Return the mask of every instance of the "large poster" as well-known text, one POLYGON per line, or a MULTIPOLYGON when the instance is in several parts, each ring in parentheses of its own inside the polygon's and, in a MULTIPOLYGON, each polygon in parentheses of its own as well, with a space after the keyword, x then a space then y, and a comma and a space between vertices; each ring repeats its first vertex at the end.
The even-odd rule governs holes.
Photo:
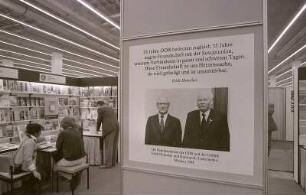
POLYGON ((248 175, 254 175, 254 34, 249 34, 209 38, 196 39, 131 46, 129 52, 130 79, 129 84, 129 160, 138 162, 178 167, 192 169, 248 175))

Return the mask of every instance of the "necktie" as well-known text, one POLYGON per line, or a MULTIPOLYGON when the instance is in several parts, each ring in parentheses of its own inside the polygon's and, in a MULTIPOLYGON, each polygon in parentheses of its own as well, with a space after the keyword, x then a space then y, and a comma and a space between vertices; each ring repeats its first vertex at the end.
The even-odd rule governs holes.
POLYGON ((165 130, 164 129, 164 115, 161 115, 160 125, 161 127, 161 131, 165 130))
POLYGON ((206 130, 205 129, 207 125, 207 122, 205 118, 205 113, 202 113, 202 117, 201 126, 202 130, 206 130))

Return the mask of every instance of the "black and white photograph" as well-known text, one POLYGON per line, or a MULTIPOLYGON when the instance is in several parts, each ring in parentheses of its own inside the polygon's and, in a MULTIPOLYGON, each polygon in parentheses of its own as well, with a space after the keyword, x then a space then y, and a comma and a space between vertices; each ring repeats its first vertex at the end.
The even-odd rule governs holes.
POLYGON ((149 116, 146 124, 145 139, 145 144, 153 145, 188 148, 207 150, 224 151, 230 151, 230 133, 227 121, 228 88, 203 88, 201 89, 174 89, 152 90, 147 90, 147 104, 148 112, 152 112, 152 105, 156 106, 156 110, 154 114, 149 116))

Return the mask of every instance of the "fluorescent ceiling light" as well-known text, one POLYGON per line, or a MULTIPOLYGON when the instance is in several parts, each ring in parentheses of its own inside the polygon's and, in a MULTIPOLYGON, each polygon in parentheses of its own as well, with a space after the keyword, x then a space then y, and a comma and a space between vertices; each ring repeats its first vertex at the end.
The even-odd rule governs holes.
POLYGON ((306 48, 306 44, 300 48, 296 51, 281 62, 270 70, 268 71, 268 75, 269 74, 277 68, 281 66, 281 65, 287 61, 292 57, 301 51, 305 48, 306 48))
MULTIPOLYGON (((28 65, 20 63, 14 63, 15 66, 16 64, 15 68, 23 69, 33 71, 37 71, 37 69, 45 69, 43 68, 35 67, 28 65), (31 68, 26 68, 22 66, 30 67, 31 68)), ((63 76, 67 76, 71 75, 72 76, 73 74, 73 77, 80 77, 79 74, 65 73, 63 71, 63 76)), ((39 72, 50 74, 50 71, 47 71, 39 70, 39 72)))
POLYGON ((51 56, 51 54, 46 53, 36 50, 31 49, 29 48, 14 44, 10 43, 0 40, 0 43, 3 43, 7 45, 13 46, 18 48, 23 49, 30 51, 39 53, 40 54, 51 56))
POLYGON ((85 73, 80 71, 74 70, 64 68, 62 69, 66 71, 77 72, 83 74, 89 75, 97 77, 101 77, 101 75, 98 75, 89 73, 85 73))
POLYGON ((304 66, 306 63, 306 61, 302 63, 301 66, 304 66))
POLYGON ((65 24, 85 34, 108 45, 118 50, 120 50, 120 48, 100 38, 88 32, 83 29, 72 24, 71 23, 64 20, 56 16, 45 10, 44 10, 33 4, 24 0, 18 0, 20 1, 45 14, 65 24))
POLYGON ((67 64, 63 64, 63 66, 71 67, 74 68, 83 70, 93 72, 100 74, 110 76, 114 76, 106 73, 103 73, 96 71, 84 68, 78 67, 71 65, 67 64))
POLYGON ((282 87, 281 86, 285 87, 285 86, 293 84, 292 83, 292 81, 286 83, 284 83, 280 85, 276 86, 278 87, 282 87))
POLYGON ((25 54, 12 51, 3 49, 0 49, 0 51, 6 52, 18 55, 20 55, 31 58, 40 60, 50 62, 50 60, 45 59, 33 56, 32 56, 25 54))
POLYGON ((3 55, 0 55, 0 57, 2 57, 16 60, 30 63, 39 65, 40 66, 50 67, 50 65, 39 63, 27 60, 17 58, 3 55))
POLYGON ((306 2, 304 5, 295 16, 289 23, 286 27, 278 37, 272 45, 268 50, 268 54, 270 52, 279 41, 288 30, 294 23, 299 17, 306 8, 306 2))
POLYGON ((115 27, 120 30, 120 29, 119 25, 118 25, 112 21, 106 16, 97 10, 87 3, 82 0, 77 0, 78 2, 94 13, 100 17, 108 22, 115 27))
MULTIPOLYGON (((64 60, 80 64, 81 65, 96 68, 94 69, 99 69, 104 71, 108 71, 116 74, 118 72, 110 70, 109 70, 95 66, 80 62, 74 60, 66 59, 68 58, 63 58, 63 60, 64 60)), ((28 55, 22 53, 18 53, 10 50, 5 50, 4 51, 8 52, 13 53, 20 55, 22 55, 32 58, 34 58, 50 62, 50 60, 48 60, 41 58, 36 57, 28 55)), ((39 52, 41 51, 31 49, 24 47, 19 46, 17 47, 20 48, 34 52, 36 52, 42 54, 47 55, 51 57, 52 57, 52 55, 47 53, 39 52)), ((14 46, 17 46, 17 45, 6 43, 8 42, 4 42, 6 44, 14 46)), ((115 75, 112 75, 105 73, 105 75, 113 76, 115 75)), ((3 41, 0 40, 0 42, 3 42, 3 41)), ((0 49, 1 50, 2 50, 4 49, 0 49)), ((86 70, 88 70, 87 68, 86 70)), ((101 73, 100 71, 99 73, 101 73)))
POLYGON ((30 70, 37 71, 37 69, 48 70, 44 73, 50 73, 50 68, 48 69, 49 68, 44 68, 36 66, 28 65, 29 64, 18 63, 14 63, 14 67, 15 65, 19 65, 34 68, 30 70))
POLYGON ((7 19, 11 20, 15 22, 23 25, 35 30, 43 33, 61 40, 66 42, 84 49, 96 54, 100 55, 109 59, 119 62, 120 60, 111 56, 107 55, 103 53, 90 48, 77 43, 59 36, 41 29, 28 24, 21 21, 13 18, 11 17, 0 13, 0 17, 1 16, 7 19))
MULTIPOLYGON (((50 68, 52 67, 49 65, 44 64, 31 61, 17 58, 12 57, 8 56, 0 55, 0 57, 2 57, 16 60, 24 62, 26 62, 39 65, 40 66, 44 66, 50 68)), ((86 74, 94 76, 99 77, 102 75, 104 75, 100 73, 101 75, 98 75, 85 72, 81 72, 76 70, 72 70, 66 69, 65 70, 74 72, 86 74)), ((77 68, 79 67, 74 67, 77 68)), ((91 70, 86 70, 89 71, 91 70)), ((63 69, 64 71, 64 68, 63 69)))
POLYGON ((286 78, 275 83, 276 85, 280 83, 288 80, 292 80, 292 76, 291 76, 287 78, 286 78))
POLYGON ((0 32, 13 36, 17 37, 21 39, 29 41, 47 47, 60 51, 82 58, 98 63, 105 66, 108 66, 119 69, 119 67, 114 65, 109 64, 104 62, 99 61, 92 58, 87 57, 76 53, 53 46, 31 39, 13 33, 0 29, 0 32))
POLYGON ((283 73, 276 76, 275 78, 278 78, 288 73, 292 72, 292 69, 289 69, 289 70, 283 73))

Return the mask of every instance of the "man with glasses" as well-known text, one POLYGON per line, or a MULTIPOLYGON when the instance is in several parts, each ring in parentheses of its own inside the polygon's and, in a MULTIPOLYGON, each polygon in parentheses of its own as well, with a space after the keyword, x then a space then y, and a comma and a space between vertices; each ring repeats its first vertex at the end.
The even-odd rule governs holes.
POLYGON ((162 96, 157 99, 156 104, 158 112, 158 113, 148 118, 146 126, 145 140, 145 144, 151 145, 155 145, 175 147, 180 147, 181 143, 181 139, 182 133, 180 120, 178 118, 171 116, 168 112, 170 105, 170 104, 167 97, 163 96, 162 96))

